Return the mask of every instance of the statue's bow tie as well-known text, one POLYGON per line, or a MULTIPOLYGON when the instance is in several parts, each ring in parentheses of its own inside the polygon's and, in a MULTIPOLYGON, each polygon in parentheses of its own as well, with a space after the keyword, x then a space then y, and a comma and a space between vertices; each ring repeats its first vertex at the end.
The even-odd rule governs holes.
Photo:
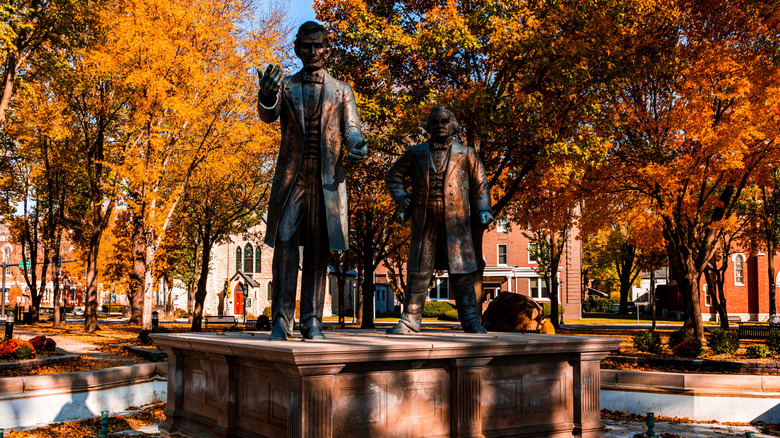
POLYGON ((322 74, 313 74, 305 72, 303 72, 302 77, 302 82, 320 83, 320 84, 324 82, 324 78, 322 74))

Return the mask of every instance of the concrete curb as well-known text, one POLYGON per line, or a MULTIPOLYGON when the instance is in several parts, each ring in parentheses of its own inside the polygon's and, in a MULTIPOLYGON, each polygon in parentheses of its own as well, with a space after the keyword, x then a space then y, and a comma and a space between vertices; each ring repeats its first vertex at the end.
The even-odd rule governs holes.
POLYGON ((763 421, 769 423, 780 423, 780 376, 764 375, 704 374, 634 371, 620 370, 601 370, 601 408, 635 414, 643 415, 647 412, 653 412, 658 416, 686 418, 698 421, 739 422, 763 421))
POLYGON ((36 359, 30 359, 19 361, 6 362, 0 363, 0 371, 11 370, 26 370, 35 368, 42 366, 63 363, 77 359, 81 356, 77 354, 62 354, 62 355, 36 359))
POLYGON ((46 375, 13 377, 0 379, 0 428, 10 429, 66 421, 72 421, 95 417, 103 410, 114 412, 124 411, 133 406, 140 406, 167 400, 167 363, 146 363, 94 371, 46 375))

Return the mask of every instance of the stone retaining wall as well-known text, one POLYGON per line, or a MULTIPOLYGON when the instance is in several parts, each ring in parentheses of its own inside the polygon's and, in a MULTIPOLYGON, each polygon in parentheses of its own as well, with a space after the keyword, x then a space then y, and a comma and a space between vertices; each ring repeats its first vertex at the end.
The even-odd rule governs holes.
POLYGON ((657 367, 664 367, 675 370, 710 372, 716 372, 740 374, 775 374, 780 375, 780 362, 776 361, 763 361, 759 360, 747 361, 733 361, 698 359, 689 359, 646 357, 625 356, 613 355, 606 358, 612 361, 626 364, 645 365, 657 367))
POLYGON ((96 371, 45 375, 14 377, 0 379, 0 428, 9 429, 39 425, 65 421, 72 421, 99 416, 101 411, 120 412, 132 406, 139 406, 167 400, 167 363, 146 363, 135 365, 110 368, 96 371))
POLYGON ((740 422, 761 421, 771 423, 780 423, 780 376, 763 375, 705 374, 634 371, 621 370, 601 370, 601 408, 642 415, 650 411, 660 416, 686 418, 699 421, 740 422))

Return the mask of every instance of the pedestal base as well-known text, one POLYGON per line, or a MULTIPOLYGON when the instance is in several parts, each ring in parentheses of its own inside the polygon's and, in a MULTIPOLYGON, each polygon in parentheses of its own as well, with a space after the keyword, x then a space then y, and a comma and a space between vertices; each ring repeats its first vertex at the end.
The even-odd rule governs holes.
POLYGON ((163 437, 444 437, 601 437, 599 361, 620 344, 620 338, 607 338, 490 333, 486 335, 440 332, 415 335, 387 335, 374 332, 326 332, 327 340, 267 342, 268 333, 151 335, 168 355, 169 367, 167 419, 159 426, 163 437))

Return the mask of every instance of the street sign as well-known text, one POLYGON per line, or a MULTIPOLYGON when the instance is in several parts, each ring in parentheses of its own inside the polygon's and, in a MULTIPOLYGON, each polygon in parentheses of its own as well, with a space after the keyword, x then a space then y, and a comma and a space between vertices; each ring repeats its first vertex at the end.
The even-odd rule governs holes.
POLYGON ((30 268, 31 266, 31 261, 27 260, 29 261, 23 262, 25 261, 19 261, 18 266, 20 268, 25 268, 23 267, 30 268))

